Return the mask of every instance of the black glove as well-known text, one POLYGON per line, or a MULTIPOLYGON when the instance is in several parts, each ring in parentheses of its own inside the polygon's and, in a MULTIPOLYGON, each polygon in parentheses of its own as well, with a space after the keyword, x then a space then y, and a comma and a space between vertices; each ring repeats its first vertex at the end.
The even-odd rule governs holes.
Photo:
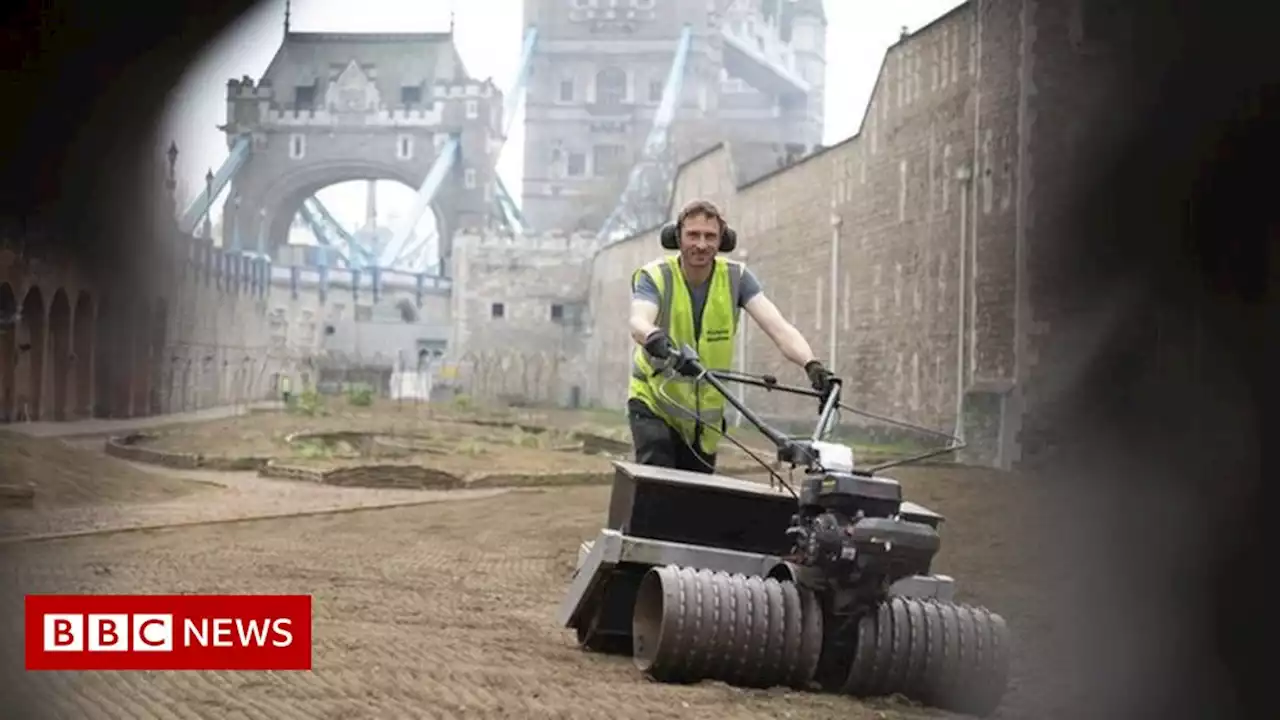
POLYGON ((825 368, 819 360, 812 360, 805 365, 804 369, 809 379, 814 390, 822 394, 824 401, 833 387, 834 374, 825 368))
POLYGON ((647 336, 643 345, 645 350, 649 355, 658 359, 666 359, 670 357, 674 348, 673 344, 664 330, 660 328, 653 331, 647 336))
POLYGON ((696 377, 701 373, 701 369, 692 361, 697 356, 693 357, 685 353, 684 349, 673 349, 672 358, 674 359, 673 366, 677 373, 686 377, 696 377))

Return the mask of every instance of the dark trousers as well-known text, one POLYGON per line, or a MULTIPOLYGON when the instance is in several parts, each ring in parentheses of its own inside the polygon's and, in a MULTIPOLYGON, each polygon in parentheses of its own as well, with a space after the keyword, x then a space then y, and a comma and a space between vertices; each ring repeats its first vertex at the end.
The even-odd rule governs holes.
POLYGON ((642 401, 631 399, 628 403, 628 414, 634 449, 637 463, 701 473, 715 473, 716 454, 706 454, 695 448, 661 418, 656 415, 642 401))

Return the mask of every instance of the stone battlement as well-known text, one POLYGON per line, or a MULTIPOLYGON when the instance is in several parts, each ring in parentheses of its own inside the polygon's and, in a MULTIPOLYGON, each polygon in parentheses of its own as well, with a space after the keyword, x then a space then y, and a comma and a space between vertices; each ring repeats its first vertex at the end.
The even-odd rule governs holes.
POLYGON ((255 84, 252 78, 247 77, 240 80, 232 79, 227 81, 227 100, 245 100, 249 99, 268 100, 274 97, 274 91, 269 81, 255 84))
POLYGON ((462 228, 455 238, 455 248, 484 249, 492 249, 505 248, 517 251, 528 251, 549 252, 558 250, 581 254, 592 254, 600 245, 595 233, 584 231, 568 234, 558 230, 518 235, 509 232, 476 228, 462 228))
POLYGON ((500 95, 500 93, 492 81, 487 80, 482 82, 472 81, 459 82, 449 81, 436 81, 430 86, 432 97, 443 98, 488 98, 500 95))
MULTIPOLYGON (((435 101, 430 108, 406 108, 384 109, 366 113, 363 125, 373 127, 399 127, 410 126, 428 128, 440 126, 444 121, 443 104, 435 101)), ((337 114, 325 109, 295 109, 276 106, 268 110, 263 117, 263 125, 270 125, 296 127, 313 126, 330 126, 338 123, 337 114)))
MULTIPOLYGON (((480 81, 470 80, 461 82, 449 80, 437 80, 428 86, 429 96, 440 99, 477 98, 489 98, 502 95, 500 91, 491 80, 480 81)), ((251 78, 246 77, 241 79, 231 79, 227 81, 227 100, 255 99, 260 100, 270 100, 275 97, 275 90, 269 81, 256 82, 251 78)))

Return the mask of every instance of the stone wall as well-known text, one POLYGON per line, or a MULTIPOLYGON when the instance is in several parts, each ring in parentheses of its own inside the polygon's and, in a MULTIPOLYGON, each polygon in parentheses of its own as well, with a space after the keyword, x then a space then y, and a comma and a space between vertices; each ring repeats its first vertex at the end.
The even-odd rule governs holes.
POLYGON ((376 376, 386 377, 397 365, 415 367, 420 349, 442 354, 451 332, 450 307, 451 282, 448 278, 394 271, 361 272, 313 267, 273 267, 268 307, 271 352, 287 359, 287 372, 297 388, 314 386, 322 369, 341 377, 360 367, 376 376))
POLYGON ((583 363, 584 299, 589 276, 588 264, 597 246, 593 235, 537 235, 520 238, 486 232, 468 231, 455 238, 452 306, 453 332, 449 346, 450 365, 457 374, 444 378, 478 399, 504 399, 514 402, 574 404, 581 400, 589 368, 583 363))
POLYGON ((151 264, 156 280, 146 292, 131 286, 94 287, 85 281, 83 270, 70 263, 44 264, 10 248, 0 249, 0 421, 65 420, 92 417, 131 417, 231 404, 264 397, 269 390, 261 379, 275 371, 277 360, 264 354, 267 327, 264 301, 269 283, 269 268, 265 263, 221 252, 205 241, 175 234, 151 264))

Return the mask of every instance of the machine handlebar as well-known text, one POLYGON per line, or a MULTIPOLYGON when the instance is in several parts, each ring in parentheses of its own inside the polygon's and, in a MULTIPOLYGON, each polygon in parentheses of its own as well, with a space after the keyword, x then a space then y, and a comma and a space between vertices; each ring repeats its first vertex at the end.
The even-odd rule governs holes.
POLYGON ((725 400, 777 447, 780 459, 790 461, 798 444, 797 440, 772 427, 731 393, 725 383, 730 382, 798 395, 814 397, 821 401, 821 411, 813 434, 809 440, 816 443, 825 434, 840 406, 842 380, 833 377, 830 389, 825 393, 809 388, 780 384, 775 377, 768 375, 757 376, 729 371, 709 371, 701 362, 695 350, 688 345, 673 349, 671 358, 676 368, 681 372, 706 381, 724 396, 725 400))
POLYGON ((876 415, 844 406, 840 400, 843 382, 838 378, 832 378, 830 389, 824 393, 811 388, 780 384, 772 375, 754 375, 729 371, 709 371, 701 362, 695 349, 688 345, 677 347, 672 344, 670 360, 677 371, 707 382, 724 396, 725 400, 776 446, 780 460, 798 465, 806 465, 813 461, 812 443, 819 443, 833 421, 836 411, 843 407, 859 415, 884 423, 910 429, 947 440, 945 446, 908 457, 880 464, 867 471, 872 472, 890 467, 928 458, 954 451, 964 447, 965 443, 957 437, 917 425, 876 415), (768 390, 818 398, 821 402, 821 409, 812 437, 803 440, 787 435, 772 427, 737 398, 726 385, 727 381, 768 390))

